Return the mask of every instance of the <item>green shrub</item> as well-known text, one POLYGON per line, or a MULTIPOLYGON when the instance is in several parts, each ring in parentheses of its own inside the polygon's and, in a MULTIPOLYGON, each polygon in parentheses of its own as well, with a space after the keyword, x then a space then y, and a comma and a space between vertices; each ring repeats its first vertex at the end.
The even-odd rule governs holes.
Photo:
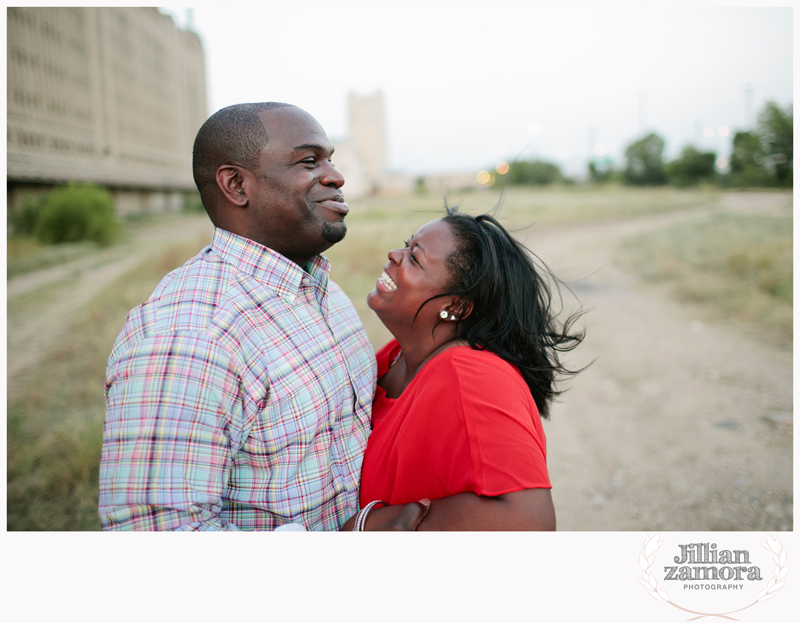
POLYGON ((19 208, 10 215, 10 221, 15 235, 28 236, 32 236, 36 230, 38 219, 46 200, 46 194, 34 199, 30 198, 25 200, 19 208))
POLYGON ((42 243, 53 244, 86 240, 94 241, 102 245, 111 245, 120 233, 121 225, 114 212, 113 199, 107 191, 92 185, 71 184, 66 187, 52 192, 47 198, 39 217, 36 229, 36 236, 42 243))
POLYGON ((206 211, 201 199, 199 193, 188 193, 183 195, 182 211, 186 213, 199 214, 205 213, 206 211))

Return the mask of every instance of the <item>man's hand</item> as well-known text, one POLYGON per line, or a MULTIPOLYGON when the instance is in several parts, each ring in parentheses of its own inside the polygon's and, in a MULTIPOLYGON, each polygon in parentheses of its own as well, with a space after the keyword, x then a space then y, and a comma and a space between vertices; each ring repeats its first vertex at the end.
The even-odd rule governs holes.
MULTIPOLYGON (((424 499, 414 503, 384 507, 375 507, 368 513, 365 530, 370 531, 415 531, 430 509, 430 500, 424 499)), ((355 515, 342 526, 342 531, 352 531, 355 521, 355 515)))

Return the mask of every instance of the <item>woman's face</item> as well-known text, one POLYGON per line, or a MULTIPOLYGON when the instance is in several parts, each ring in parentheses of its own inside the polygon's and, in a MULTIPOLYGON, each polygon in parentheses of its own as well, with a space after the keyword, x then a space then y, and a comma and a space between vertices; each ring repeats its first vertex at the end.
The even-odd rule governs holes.
POLYGON ((429 329, 439 319, 439 314, 450 303, 450 297, 445 297, 429 302, 420 312, 414 322, 415 315, 425 301, 444 292, 450 278, 445 259, 455 250, 456 241, 450 225, 441 220, 435 220, 424 225, 406 241, 406 247, 391 250, 388 254, 389 261, 384 268, 384 272, 378 280, 375 289, 368 294, 367 301, 368 305, 395 335, 412 325, 429 329))

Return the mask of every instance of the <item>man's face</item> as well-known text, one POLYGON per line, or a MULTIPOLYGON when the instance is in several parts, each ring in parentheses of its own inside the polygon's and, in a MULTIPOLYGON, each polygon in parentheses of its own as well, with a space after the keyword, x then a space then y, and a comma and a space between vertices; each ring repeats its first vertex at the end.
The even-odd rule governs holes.
POLYGON ((344 219, 349 209, 340 190, 344 183, 344 178, 333 166, 330 159, 334 149, 318 121, 299 108, 289 107, 262 111, 259 115, 268 136, 267 146, 261 157, 259 169, 254 171, 258 185, 253 204, 254 239, 302 266, 312 258, 344 238, 346 231, 344 219))

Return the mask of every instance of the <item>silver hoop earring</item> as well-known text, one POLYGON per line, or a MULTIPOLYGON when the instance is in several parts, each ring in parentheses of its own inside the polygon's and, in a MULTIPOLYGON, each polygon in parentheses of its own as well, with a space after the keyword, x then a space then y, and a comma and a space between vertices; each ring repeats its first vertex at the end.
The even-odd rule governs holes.
POLYGON ((448 316, 448 313, 444 310, 440 312, 440 318, 446 320, 448 316))

